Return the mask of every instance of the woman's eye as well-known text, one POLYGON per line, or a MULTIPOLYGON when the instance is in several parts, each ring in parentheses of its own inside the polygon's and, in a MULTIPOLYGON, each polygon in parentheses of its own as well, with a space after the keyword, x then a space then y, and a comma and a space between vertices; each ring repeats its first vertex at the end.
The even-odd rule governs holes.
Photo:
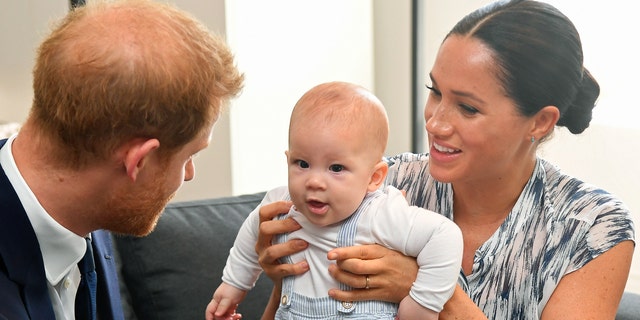
POLYGON ((426 84, 425 83, 425 87, 433 94, 437 96, 441 96, 441 92, 437 89, 426 84))
POLYGON ((462 109, 463 113, 470 115, 474 115, 478 113, 479 111, 475 108, 465 104, 459 104, 460 109, 462 109))
POLYGON ((309 168, 309 164, 306 161, 302 160, 296 160, 297 164, 299 167, 304 169, 309 168))
POLYGON ((335 172, 341 172, 344 168, 344 166, 342 165, 336 164, 329 166, 330 171, 335 172))

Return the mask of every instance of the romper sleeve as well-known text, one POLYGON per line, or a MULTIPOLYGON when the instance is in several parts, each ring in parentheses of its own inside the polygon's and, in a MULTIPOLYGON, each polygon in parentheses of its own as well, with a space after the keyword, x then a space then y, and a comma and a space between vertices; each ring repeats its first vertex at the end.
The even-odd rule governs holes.
POLYGON ((372 237, 379 243, 387 247, 401 252, 406 255, 416 257, 419 268, 417 278, 411 288, 410 295, 414 300, 424 307, 437 312, 441 311, 445 303, 451 296, 456 286, 461 267, 463 244, 461 231, 452 221, 437 213, 415 206, 409 206, 405 198, 398 189, 389 186, 385 190, 389 195, 387 200, 370 220, 372 237))
POLYGON ((223 272, 222 281, 242 290, 250 290, 254 285, 262 271, 258 261, 258 256, 255 250, 255 247, 258 237, 260 219, 259 215, 259 211, 262 205, 285 199, 287 192, 287 187, 281 187, 272 190, 267 193, 258 207, 254 209, 243 223, 237 234, 233 247, 230 250, 223 272))

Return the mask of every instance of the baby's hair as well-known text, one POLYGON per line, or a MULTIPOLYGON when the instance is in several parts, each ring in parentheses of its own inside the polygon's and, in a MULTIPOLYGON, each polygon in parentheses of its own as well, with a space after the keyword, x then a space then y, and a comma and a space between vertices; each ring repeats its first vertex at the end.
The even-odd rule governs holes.
POLYGON ((376 153, 381 160, 387 144, 389 131, 387 114, 381 101, 368 90, 361 86, 350 83, 337 81, 320 84, 307 91, 297 102, 292 112, 290 122, 290 130, 301 121, 306 121, 305 126, 311 121, 312 125, 328 126, 327 125, 358 130, 366 137, 362 139, 365 143, 376 148, 376 153))

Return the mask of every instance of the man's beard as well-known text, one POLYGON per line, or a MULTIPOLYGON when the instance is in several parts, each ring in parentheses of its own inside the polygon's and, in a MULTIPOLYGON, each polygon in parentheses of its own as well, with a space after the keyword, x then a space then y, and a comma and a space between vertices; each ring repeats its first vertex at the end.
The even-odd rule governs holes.
POLYGON ((154 181, 147 186, 138 186, 137 189, 144 188, 143 191, 128 190, 123 188, 114 192, 105 209, 107 212, 102 216, 106 218, 102 221, 103 229, 116 233, 137 236, 146 236, 154 229, 160 216, 168 202, 173 198, 175 192, 167 194, 164 187, 161 174, 154 181))

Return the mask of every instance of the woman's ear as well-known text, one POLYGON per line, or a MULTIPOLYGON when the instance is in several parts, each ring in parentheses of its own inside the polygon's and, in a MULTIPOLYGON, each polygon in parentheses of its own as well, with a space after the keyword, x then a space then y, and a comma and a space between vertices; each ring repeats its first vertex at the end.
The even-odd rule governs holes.
POLYGON ((535 140, 539 140, 548 135, 552 131, 556 124, 559 119, 559 109, 555 106, 546 106, 537 112, 533 117, 534 122, 530 132, 530 136, 535 140))
POLYGON ((376 164, 368 186, 367 191, 370 192, 377 190, 384 183, 386 176, 388 172, 388 165, 385 161, 381 161, 376 164))
POLYGON ((129 177, 133 183, 136 181, 140 171, 146 164, 152 151, 158 148, 160 144, 157 139, 134 139, 125 148, 124 164, 128 178, 129 177))

